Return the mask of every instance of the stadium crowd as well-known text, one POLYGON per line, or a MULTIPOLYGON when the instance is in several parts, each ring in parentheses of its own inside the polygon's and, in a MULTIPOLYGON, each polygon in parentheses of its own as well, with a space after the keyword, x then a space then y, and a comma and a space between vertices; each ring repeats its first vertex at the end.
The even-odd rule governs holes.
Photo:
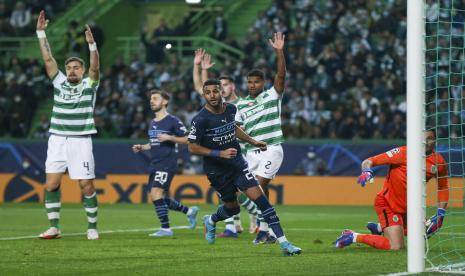
MULTIPOLYGON (((253 27, 249 29, 242 47, 247 56, 240 63, 225 60, 223 70, 212 75, 227 74, 233 75, 240 94, 245 96, 247 71, 255 67, 263 68, 269 79, 273 77, 274 64, 267 63, 273 59, 273 52, 267 44, 266 38, 276 31, 284 31, 287 36, 287 86, 283 104, 282 115, 284 131, 287 138, 335 138, 346 139, 369 138, 405 138, 405 52, 406 18, 405 1, 275 1, 271 7, 259 15, 253 27)), ((164 65, 145 66, 136 55, 129 64, 124 64, 121 59, 105 71, 102 85, 99 91, 96 113, 99 127, 121 137, 144 137, 150 112, 145 93, 149 88, 160 87, 174 94, 169 109, 189 124, 192 117, 201 106, 201 100, 192 89, 191 64, 184 60, 178 60, 174 54, 167 53, 164 65)), ((226 38, 232 44, 233 38, 226 38)))
POLYGON ((50 18, 53 19, 57 17, 59 13, 70 7, 70 5, 78 1, 74 0, 26 0, 20 1, 4 0, 0 0, 0 36, 28 36, 35 31, 35 24, 40 10, 44 9, 50 18))
MULTIPOLYGON (((234 77, 239 94, 246 95, 246 73, 257 66, 265 71, 270 86, 275 66, 268 61, 274 61, 273 53, 266 40, 273 32, 282 31, 286 33, 287 84, 282 109, 283 130, 286 138, 389 139, 395 138, 404 139, 406 135, 405 69, 406 65, 406 2, 401 0, 344 1, 290 0, 282 1, 276 0, 269 9, 260 13, 254 24, 247 32, 245 41, 240 44, 230 37, 224 38, 229 44, 239 45, 247 55, 240 63, 225 59, 221 71, 211 71, 212 75, 228 74, 234 77)), ((164 49, 163 62, 145 62, 143 56, 134 55, 131 61, 125 63, 122 58, 117 59, 112 66, 102 68, 102 80, 97 97, 95 116, 99 137, 115 137, 146 138, 146 129, 152 116, 147 98, 147 91, 153 88, 161 88, 171 93, 170 111, 184 120, 187 125, 202 105, 202 100, 195 92, 192 85, 192 60, 178 58, 174 52, 164 49)), ((0 105, 9 101, 11 82, 20 82, 21 77, 7 81, 7 73, 21 70, 11 62, 0 69, 0 88, 5 87, 0 94, 0 105)), ((30 67, 19 75, 39 73, 43 79, 44 73, 38 68, 30 67)), ((38 137, 45 135, 46 119, 42 117, 44 133, 36 131, 38 137)), ((434 6, 428 6, 429 17, 434 19, 434 6)), ((13 113, 0 110, 0 117, 12 116, 13 113)), ((29 85, 44 85, 34 83, 27 77, 29 85)), ((33 87, 34 94, 44 93, 33 87)), ((452 120, 461 120, 459 115, 452 120)))

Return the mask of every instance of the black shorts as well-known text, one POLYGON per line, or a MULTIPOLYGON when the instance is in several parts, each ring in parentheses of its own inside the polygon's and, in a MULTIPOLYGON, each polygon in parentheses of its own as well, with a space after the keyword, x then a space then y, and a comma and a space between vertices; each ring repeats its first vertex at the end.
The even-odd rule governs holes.
POLYGON ((251 173, 249 171, 247 165, 242 168, 243 169, 238 169, 233 167, 227 168, 216 168, 212 170, 207 171, 207 176, 210 182, 212 187, 216 190, 220 197, 224 202, 228 202, 235 201, 237 197, 236 195, 237 191, 244 191, 252 187, 258 186, 258 183, 251 173))
POLYGON ((148 189, 149 193, 152 188, 160 188, 164 190, 165 191, 169 191, 170 186, 173 178, 175 174, 174 172, 166 171, 157 171, 151 173, 148 180, 148 189))

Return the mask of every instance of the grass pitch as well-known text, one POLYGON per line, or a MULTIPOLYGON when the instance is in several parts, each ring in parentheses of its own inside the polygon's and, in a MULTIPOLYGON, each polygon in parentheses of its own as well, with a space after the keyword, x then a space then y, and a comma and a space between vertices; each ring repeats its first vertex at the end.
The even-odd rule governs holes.
MULTIPOLYGON (((216 206, 210 205, 200 205, 197 230, 174 229, 175 235, 169 238, 155 238, 147 236, 159 225, 152 206, 147 204, 135 205, 101 205, 99 209, 99 220, 100 240, 88 241, 85 234, 87 223, 82 205, 63 205, 61 213, 61 226, 63 237, 57 240, 41 240, 34 237, 49 227, 45 210, 41 204, 1 204, 0 209, 0 275, 174 275, 315 275, 371 275, 406 271, 406 250, 392 252, 376 250, 363 245, 353 245, 342 250, 335 249, 333 243, 344 228, 365 232, 364 225, 368 221, 377 219, 372 207, 320 207, 298 206, 278 206, 277 211, 289 240, 302 248, 303 252, 301 256, 285 257, 281 256, 279 245, 252 245, 253 235, 244 232, 238 239, 218 239, 214 245, 208 245, 203 237, 202 216, 215 210, 216 206)), ((187 226, 187 220, 183 214, 170 211, 170 220, 173 227, 187 226)), ((245 229, 248 225, 248 214, 243 210, 241 216, 245 229)), ((224 224, 219 222, 217 232, 222 232, 224 224)))

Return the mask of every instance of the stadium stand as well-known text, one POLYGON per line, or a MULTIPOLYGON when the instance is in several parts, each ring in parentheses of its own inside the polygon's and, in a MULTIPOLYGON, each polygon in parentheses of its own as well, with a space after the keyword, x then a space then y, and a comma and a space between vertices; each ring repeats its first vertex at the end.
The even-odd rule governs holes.
MULTIPOLYGON (((226 37, 227 44, 238 45, 247 55, 239 63, 221 59, 223 66, 211 75, 228 74, 233 75, 241 95, 245 95, 247 71, 255 67, 263 69, 269 79, 273 77, 275 65, 267 62, 274 59, 273 52, 267 44, 266 38, 276 31, 285 31, 287 40, 286 58, 288 71, 286 93, 283 100, 282 119, 286 138, 379 139, 404 139, 406 134, 405 119, 405 57, 406 11, 402 1, 343 1, 277 0, 266 10, 258 14, 255 23, 246 31, 245 40, 235 42, 235 37, 226 37)), ((165 49, 164 63, 146 63, 143 55, 134 55, 128 63, 119 58, 110 66, 104 67, 95 110, 98 137, 145 138, 145 132, 151 116, 145 92, 154 88, 163 88, 175 96, 169 107, 171 112, 183 119, 188 126, 195 111, 203 104, 192 88, 191 69, 191 57, 180 58, 173 52, 165 49)), ((15 70, 13 65, 2 65, 1 83, 6 89, 1 89, 0 98, 5 102, 11 101, 11 80, 7 81, 5 72, 15 70)), ((31 136, 40 137, 44 135, 39 132, 31 131, 31 136)), ((43 96, 42 90, 32 87, 36 94, 43 96)), ((6 128, 7 135, 15 136, 10 128, 6 128)), ((0 111, 4 116, 12 116, 11 112, 0 111)), ((33 74, 32 67, 22 74, 33 74)), ((27 64, 37 62, 28 60, 20 63, 27 64)), ((28 133, 27 128, 20 133, 28 133)))

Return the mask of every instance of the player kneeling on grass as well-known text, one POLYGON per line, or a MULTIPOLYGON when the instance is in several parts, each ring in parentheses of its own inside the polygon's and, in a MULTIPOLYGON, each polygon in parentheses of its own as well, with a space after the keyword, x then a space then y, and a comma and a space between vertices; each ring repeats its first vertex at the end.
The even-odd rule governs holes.
POLYGON ((177 166, 177 160, 176 143, 187 144, 187 130, 183 123, 176 117, 168 113, 166 109, 170 98, 167 93, 159 90, 151 90, 150 103, 151 109, 155 114, 155 118, 151 121, 148 135, 150 139, 149 143, 143 145, 139 144, 133 145, 132 149, 136 153, 141 151, 150 150, 152 158, 150 165, 150 174, 148 182, 148 189, 150 197, 154 205, 155 211, 161 223, 161 230, 149 235, 157 237, 174 236, 170 227, 168 215, 168 209, 182 212, 187 215, 188 220, 190 224, 190 228, 194 229, 196 225, 196 217, 199 209, 195 207, 188 208, 179 202, 164 195, 169 192, 170 185, 175 173, 177 166))
POLYGON ((215 242, 216 223, 238 214, 240 209, 236 194, 238 189, 244 192, 260 209, 264 218, 276 235, 284 255, 293 255, 301 253, 301 249, 288 242, 284 234, 275 210, 270 204, 256 180, 250 172, 247 163, 240 153, 240 148, 237 138, 253 145, 262 150, 266 150, 266 143, 254 140, 236 125, 235 121, 236 107, 232 104, 224 103, 221 94, 221 83, 217 80, 207 80, 203 86, 203 96, 207 103, 193 119, 190 132, 188 136, 189 143, 188 148, 191 153, 204 156, 204 169, 212 187, 216 190, 224 204, 220 206, 214 214, 205 216, 203 220, 205 228, 205 238, 210 245, 215 242))
MULTIPOLYGON (((373 179, 372 167, 382 165, 389 165, 389 171, 384 183, 383 189, 377 194, 374 205, 379 219, 379 223, 368 222, 367 227, 373 234, 362 234, 356 233, 350 230, 345 230, 342 234, 336 241, 335 246, 341 248, 351 245, 353 243, 363 243, 378 249, 391 250, 397 250, 404 247, 404 237, 407 233, 407 206, 406 202, 407 182, 407 147, 403 146, 375 156, 367 159, 362 162, 362 173, 357 181, 363 188, 367 182, 371 182, 373 179)), ((447 167, 444 158, 434 150, 435 146, 435 133, 432 131, 426 131, 426 180, 428 181, 432 178, 438 176, 438 206, 436 214, 428 220, 430 222, 426 230, 426 237, 430 237, 441 228, 446 212, 447 203, 449 198, 448 186, 448 182, 447 178, 448 174, 447 167)))
POLYGON ((88 222, 87 239, 92 240, 98 239, 99 235, 96 228, 97 224, 97 198, 93 181, 95 177, 91 134, 97 133, 93 117, 96 93, 99 85, 99 54, 90 27, 86 25, 85 38, 89 45, 90 57, 89 76, 84 79, 85 67, 84 61, 77 57, 70 57, 65 62, 66 75, 59 70, 48 43, 45 32, 49 21, 45 19, 45 13, 41 10, 37 23, 37 35, 47 75, 52 80, 54 88, 53 105, 50 128, 50 136, 48 142, 47 157, 45 165, 46 174, 45 195, 45 205, 51 227, 38 236, 43 239, 50 239, 59 238, 61 234, 59 224, 61 203, 60 189, 61 179, 64 173, 68 170, 70 178, 78 181, 84 196, 84 204, 88 222))

